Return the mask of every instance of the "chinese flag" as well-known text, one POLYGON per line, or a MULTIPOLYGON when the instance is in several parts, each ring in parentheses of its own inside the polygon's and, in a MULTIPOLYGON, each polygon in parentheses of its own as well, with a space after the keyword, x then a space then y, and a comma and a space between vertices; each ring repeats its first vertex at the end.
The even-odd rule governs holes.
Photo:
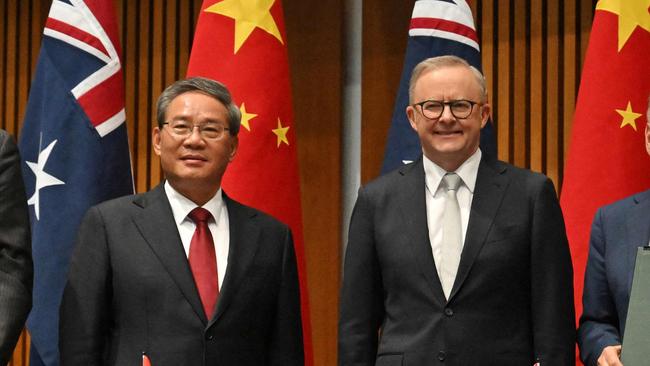
MULTIPOLYGON (((227 170, 222 185, 225 191, 235 199, 268 213, 288 224, 293 231, 301 288, 302 317, 306 364, 312 365, 311 331, 310 327, 303 240, 297 148, 288 65, 287 44, 281 0, 205 0, 201 8, 189 63, 187 76, 205 76, 222 82, 229 88, 242 113, 242 126, 239 133, 239 148, 236 157, 227 170)), ((319 113, 316 105, 313 113, 319 113)))
POLYGON ((650 0, 601 0, 597 3, 591 34, 584 64, 572 130, 561 195, 561 201, 573 258, 576 312, 577 317, 582 313, 582 293, 585 267, 589 244, 590 227, 596 211, 599 207, 630 195, 650 188, 650 158, 645 151, 644 136, 648 98, 650 91, 650 12, 650 0))

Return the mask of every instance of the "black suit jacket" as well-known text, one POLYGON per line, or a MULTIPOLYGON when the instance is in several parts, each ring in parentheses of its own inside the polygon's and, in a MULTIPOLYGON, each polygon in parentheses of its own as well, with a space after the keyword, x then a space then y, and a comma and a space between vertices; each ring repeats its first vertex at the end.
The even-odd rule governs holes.
POLYGON ((0 130, 0 366, 8 363, 25 321, 31 307, 32 294, 33 266, 32 262, 29 219, 24 185, 20 165, 20 158, 15 143, 7 132, 0 130))
POLYGON ((401 168, 372 182, 361 189, 351 220, 341 296, 339 332, 339 365, 500 365, 531 365, 538 360, 544 365, 575 365, 575 336, 571 261, 561 212, 552 183, 546 177, 496 161, 487 161, 484 155, 479 167, 466 236, 456 279, 448 302, 445 298, 436 270, 428 234, 425 197, 425 178, 422 160, 401 168))
POLYGON ((60 348, 62 365, 141 365, 142 352, 146 353, 154 366, 249 365, 303 365, 303 356, 299 288, 293 244, 289 228, 269 216, 224 197, 229 215, 230 242, 228 264, 215 313, 210 320, 206 318, 164 189, 162 184, 148 193, 116 199, 91 208, 81 224, 60 311, 60 348))

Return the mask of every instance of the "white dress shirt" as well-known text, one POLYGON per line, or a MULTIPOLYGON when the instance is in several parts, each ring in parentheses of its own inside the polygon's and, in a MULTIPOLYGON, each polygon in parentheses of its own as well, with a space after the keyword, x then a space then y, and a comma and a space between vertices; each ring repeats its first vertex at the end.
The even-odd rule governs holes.
MULTIPOLYGON (((229 244, 229 224, 227 208, 222 196, 222 192, 221 187, 214 196, 202 207, 212 213, 212 218, 207 222, 214 241, 217 264, 219 290, 221 288, 226 271, 228 262, 229 244)), ((176 223, 186 256, 189 256, 189 250, 192 237, 195 231, 196 225, 188 216, 191 211, 198 206, 193 202, 178 192, 166 181, 164 185, 166 195, 170 203, 175 223, 176 223)))
MULTIPOLYGON (((442 178, 448 172, 430 160, 425 156, 423 156, 423 163, 425 175, 425 187, 427 223, 432 252, 439 278, 440 276, 441 247, 442 245, 442 218, 445 205, 444 189, 441 186, 442 178)), ((464 246, 469 218, 479 165, 482 153, 479 149, 466 160, 455 172, 461 178, 462 182, 457 192, 457 198, 459 204, 462 228, 461 239, 464 246)))

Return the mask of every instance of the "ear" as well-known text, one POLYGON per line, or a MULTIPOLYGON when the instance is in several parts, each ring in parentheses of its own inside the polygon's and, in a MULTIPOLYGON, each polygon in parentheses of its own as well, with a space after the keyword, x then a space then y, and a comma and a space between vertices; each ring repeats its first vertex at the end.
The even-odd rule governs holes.
POLYGON ((152 143, 155 154, 159 156, 161 155, 161 149, 160 145, 161 141, 161 132, 160 128, 156 126, 153 130, 152 133, 152 143))
POLYGON ((415 121, 415 115, 416 111, 414 107, 412 105, 408 105, 406 109, 406 114, 410 124, 413 130, 417 132, 417 125, 415 121))
POLYGON ((237 136, 233 136, 230 140, 231 145, 230 148, 231 150, 229 154, 229 162, 231 162, 233 161, 237 151, 238 147, 238 138, 237 136))
POLYGON ((645 145, 647 153, 650 155, 650 123, 649 121, 646 125, 645 132, 645 145))
POLYGON ((491 108, 490 104, 486 102, 481 108, 481 128, 485 127, 486 124, 490 116, 491 108))

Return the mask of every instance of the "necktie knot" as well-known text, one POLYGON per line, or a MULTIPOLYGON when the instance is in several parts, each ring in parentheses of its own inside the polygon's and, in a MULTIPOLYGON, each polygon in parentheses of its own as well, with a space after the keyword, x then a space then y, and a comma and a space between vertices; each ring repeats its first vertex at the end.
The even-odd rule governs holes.
POLYGON ((462 182, 461 178, 455 173, 446 173, 443 178, 443 182, 445 190, 450 191, 448 190, 457 191, 459 187, 462 182))
POLYGON ((207 210, 201 207, 198 207, 194 209, 188 214, 188 216, 193 222, 197 224, 200 223, 207 223, 208 220, 212 217, 211 213, 207 210))

